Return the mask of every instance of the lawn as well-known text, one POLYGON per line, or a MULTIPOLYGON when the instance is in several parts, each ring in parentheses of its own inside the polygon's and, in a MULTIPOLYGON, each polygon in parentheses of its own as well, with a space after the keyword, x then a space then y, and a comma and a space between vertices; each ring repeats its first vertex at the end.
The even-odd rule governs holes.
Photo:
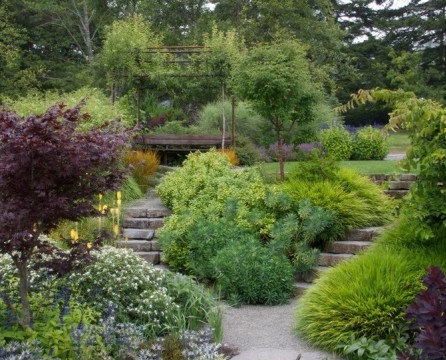
MULTIPOLYGON (((400 168, 400 162, 395 160, 385 160, 383 161, 341 161, 340 163, 341 167, 347 167, 352 168, 356 170, 362 174, 396 174, 405 172, 400 168)), ((279 164, 276 162, 272 163, 266 163, 262 164, 262 168, 266 174, 270 174, 279 173, 279 164)), ((295 168, 299 165, 299 162, 286 162, 285 165, 285 173, 292 173, 295 168)), ((417 173, 417 171, 410 170, 411 173, 417 173)))

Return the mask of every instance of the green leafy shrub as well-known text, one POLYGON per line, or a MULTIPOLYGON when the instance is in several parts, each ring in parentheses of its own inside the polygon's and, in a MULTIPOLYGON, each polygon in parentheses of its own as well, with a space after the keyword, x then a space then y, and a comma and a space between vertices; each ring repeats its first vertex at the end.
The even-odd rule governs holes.
POLYGON ((328 157, 340 161, 345 160, 349 160, 352 154, 353 148, 353 137, 344 127, 340 126, 335 126, 327 129, 321 130, 319 134, 319 139, 328 157))
POLYGON ((249 241, 254 235, 248 230, 238 226, 234 223, 233 219, 223 217, 217 221, 210 219, 201 218, 195 224, 191 230, 186 235, 186 240, 189 250, 187 260, 187 269, 190 274, 201 280, 205 280, 212 281, 216 279, 216 275, 212 260, 218 251, 232 243, 235 239, 239 242, 249 241))
POLYGON ((236 154, 239 160, 239 165, 250 166, 254 165, 262 160, 261 156, 254 144, 249 138, 245 136, 237 135, 235 142, 235 148, 236 154))
POLYGON ((272 253, 255 240, 239 243, 232 244, 219 251, 213 261, 217 272, 217 287, 227 299, 236 303, 253 304, 265 304, 272 305, 286 303, 292 297, 294 290, 294 285, 293 268, 285 256, 272 253))
POLYGON ((353 160, 383 160, 389 152, 389 146, 386 137, 382 132, 382 131, 371 126, 367 126, 362 128, 358 130, 354 138, 353 144, 353 148, 351 158, 353 160))
POLYGON ((215 214, 221 214, 225 207, 227 200, 233 198, 243 204, 254 204, 262 200, 265 195, 265 186, 258 170, 252 169, 241 171, 235 171, 225 155, 213 149, 205 153, 197 152, 189 154, 182 167, 165 175, 162 183, 157 186, 157 192, 164 203, 177 213, 187 209, 204 214, 215 211, 215 214))
POLYGON ((70 107, 74 107, 85 99, 87 104, 82 109, 91 116, 87 119, 83 119, 77 130, 84 131, 95 127, 99 127, 112 120, 119 120, 124 126, 129 127, 135 125, 136 119, 129 116, 125 110, 119 104, 111 105, 110 100, 103 92, 95 88, 84 87, 69 93, 60 94, 54 91, 48 91, 43 93, 29 92, 26 96, 10 102, 11 107, 19 114, 23 116, 30 114, 43 114, 50 107, 57 103, 61 102, 70 107))

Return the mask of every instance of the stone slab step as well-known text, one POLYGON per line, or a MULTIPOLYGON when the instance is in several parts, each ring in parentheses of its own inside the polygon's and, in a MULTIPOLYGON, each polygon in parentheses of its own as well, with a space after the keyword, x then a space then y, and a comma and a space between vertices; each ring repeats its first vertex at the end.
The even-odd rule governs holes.
POLYGON ((350 230, 347 234, 343 240, 344 241, 371 241, 376 237, 381 234, 384 228, 382 227, 369 227, 367 228, 350 230))
POLYGON ((324 248, 324 252, 328 253, 341 254, 357 254, 363 251, 369 247, 373 243, 370 241, 358 241, 346 240, 344 241, 334 241, 327 244, 324 248))
POLYGON ((162 227, 164 223, 164 219, 156 217, 157 218, 148 218, 136 217, 138 218, 132 217, 126 217, 128 218, 124 218, 122 226, 124 227, 122 228, 144 229, 158 229, 162 227))
POLYGON ((401 181, 391 181, 388 185, 388 189, 391 190, 409 190, 413 183, 412 181, 403 181, 399 180, 401 181))
POLYGON ((334 266, 338 264, 343 261, 347 260, 353 257, 355 255, 351 254, 337 254, 325 253, 321 253, 320 256, 318 265, 321 266, 328 266, 326 267, 334 266))
POLYGON ((122 234, 122 235, 125 239, 132 240, 138 239, 141 240, 150 240, 154 239, 155 235, 155 231, 152 229, 136 229, 124 228, 122 234))
POLYGON ((312 283, 315 279, 321 276, 323 272, 324 272, 331 268, 325 266, 317 266, 314 268, 309 272, 305 274, 296 274, 295 279, 298 282, 312 283))
POLYGON ((408 190, 384 190, 384 193, 394 198, 399 199, 403 198, 408 192, 408 190))
POLYGON ((159 198, 152 198, 150 199, 144 199, 138 200, 128 205, 124 211, 125 217, 142 218, 160 218, 168 216, 172 213, 170 209, 163 205, 159 198))
POLYGON ((157 251, 143 252, 136 251, 135 253, 139 256, 145 260, 149 263, 156 265, 160 263, 160 252, 157 251))
POLYGON ((118 247, 131 249, 137 252, 161 251, 160 246, 157 240, 125 240, 118 243, 118 247))
POLYGON ((311 283, 303 282, 297 282, 294 284, 295 290, 295 295, 298 296, 299 296, 305 293, 305 291, 311 287, 311 283))

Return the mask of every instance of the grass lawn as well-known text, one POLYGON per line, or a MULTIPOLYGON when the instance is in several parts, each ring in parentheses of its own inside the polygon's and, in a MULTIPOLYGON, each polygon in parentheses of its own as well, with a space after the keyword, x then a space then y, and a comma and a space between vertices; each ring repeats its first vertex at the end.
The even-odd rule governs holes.
MULTIPOLYGON (((340 163, 341 167, 347 167, 352 168, 356 170, 362 174, 398 174, 403 172, 399 165, 399 161, 389 160, 384 161, 341 161, 340 163)), ((263 170, 267 174, 279 174, 279 164, 276 162, 273 163, 265 163, 261 165, 263 170)), ((298 166, 299 162, 286 162, 285 165, 285 173, 292 173, 294 169, 298 166)), ((417 173, 417 171, 410 170, 410 173, 417 173)))
POLYGON ((393 153, 405 153, 407 149, 410 144, 408 133, 404 131, 392 132, 390 130, 389 134, 389 138, 388 139, 390 147, 390 152, 393 153))

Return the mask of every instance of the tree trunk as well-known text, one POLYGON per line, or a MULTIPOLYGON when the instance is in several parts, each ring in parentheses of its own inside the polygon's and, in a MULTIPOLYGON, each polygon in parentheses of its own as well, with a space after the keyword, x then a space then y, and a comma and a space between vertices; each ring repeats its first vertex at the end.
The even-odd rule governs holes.
POLYGON ((280 177, 280 181, 284 181, 285 177, 284 164, 283 143, 283 139, 282 139, 280 130, 278 129, 276 129, 277 138, 278 142, 278 155, 279 165, 280 177))
POLYGON ((226 149, 225 148, 225 143, 226 127, 225 108, 225 85, 223 81, 222 86, 222 130, 222 150, 226 149))
POLYGON ((21 300, 22 310, 22 317, 20 320, 21 325, 25 328, 31 326, 31 313, 29 301, 28 297, 29 291, 29 282, 28 261, 15 260, 15 264, 19 273, 19 295, 21 300))

